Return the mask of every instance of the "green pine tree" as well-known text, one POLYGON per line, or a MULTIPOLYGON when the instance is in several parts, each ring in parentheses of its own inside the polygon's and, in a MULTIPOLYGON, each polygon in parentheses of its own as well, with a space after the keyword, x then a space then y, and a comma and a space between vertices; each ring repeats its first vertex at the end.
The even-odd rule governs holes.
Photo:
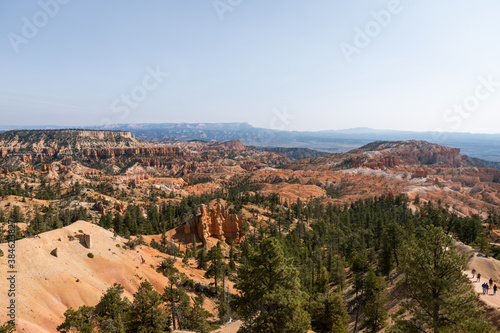
POLYGON ((317 300, 313 302, 311 308, 312 326, 316 332, 323 332, 348 333, 348 328, 349 318, 345 304, 340 292, 332 292, 320 295, 317 300))
POLYGON ((218 282, 222 278, 223 274, 224 264, 223 260, 224 256, 222 250, 220 246, 220 242, 218 242, 216 246, 214 246, 208 251, 207 256, 209 263, 208 267, 205 274, 205 278, 214 278, 216 291, 218 294, 218 282))
POLYGON ((244 323, 239 332, 267 332, 271 333, 290 332, 306 332, 310 327, 310 316, 304 309, 306 302, 305 296, 301 289, 297 271, 292 266, 289 260, 285 258, 281 244, 276 238, 269 238, 262 241, 257 252, 249 256, 247 265, 242 265, 238 271, 238 281, 235 286, 241 294, 233 299, 232 304, 244 323))
POLYGON ((385 308, 386 298, 384 294, 386 287, 383 277, 376 275, 372 268, 368 270, 365 281, 365 288, 364 325, 372 332, 376 331, 384 327, 388 316, 385 308))
POLYGON ((457 332, 492 332, 490 323, 483 319, 482 312, 478 304, 478 297, 473 290, 468 278, 463 274, 466 262, 466 257, 458 252, 452 244, 452 238, 444 233, 441 227, 428 226, 417 239, 409 244, 401 253, 401 260, 399 271, 406 276, 404 289, 409 299, 406 305, 412 316, 410 320, 399 319, 392 332, 405 331, 457 332))
POLYGON ((116 321, 116 323, 121 322, 118 326, 123 326, 123 316, 130 306, 130 302, 126 298, 122 299, 122 295, 125 287, 115 283, 112 287, 108 288, 107 292, 101 297, 100 302, 96 305, 95 310, 96 315, 99 317, 98 321, 107 321, 107 326, 117 326, 115 325, 111 325, 111 322, 116 321))
POLYGON ((198 251, 196 259, 197 261, 197 268, 200 269, 206 270, 207 268, 208 259, 207 256, 207 252, 205 248, 203 247, 202 249, 198 251))
POLYGON ((57 327, 57 330, 61 332, 66 333, 72 332, 72 329, 76 329, 77 332, 87 333, 91 333, 94 331, 95 325, 93 321, 94 316, 94 307, 86 306, 81 306, 78 310, 68 309, 64 314, 65 320, 62 324, 57 327))
POLYGON ((141 283, 139 289, 134 295, 134 300, 130 309, 127 314, 127 332, 148 333, 170 332, 170 326, 171 322, 170 317, 162 305, 163 301, 161 294, 154 290, 152 285, 147 281, 141 283))

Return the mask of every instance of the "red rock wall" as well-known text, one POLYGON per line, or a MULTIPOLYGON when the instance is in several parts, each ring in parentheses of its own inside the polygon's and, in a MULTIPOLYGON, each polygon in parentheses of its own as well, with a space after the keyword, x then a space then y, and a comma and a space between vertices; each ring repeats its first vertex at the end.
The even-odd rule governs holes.
POLYGON ((195 232, 200 238, 214 237, 222 241, 228 240, 235 243, 239 243, 242 239, 243 235, 241 230, 243 220, 242 215, 228 214, 225 207, 219 204, 214 207, 214 209, 209 212, 206 205, 199 205, 199 213, 196 218, 186 223, 184 227, 184 233, 187 235, 195 232))

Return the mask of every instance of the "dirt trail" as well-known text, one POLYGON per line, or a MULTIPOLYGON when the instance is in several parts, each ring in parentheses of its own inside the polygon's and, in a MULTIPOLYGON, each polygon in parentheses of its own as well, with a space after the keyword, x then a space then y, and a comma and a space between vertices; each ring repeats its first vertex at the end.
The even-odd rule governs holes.
POLYGON ((479 295, 481 304, 482 304, 486 318, 492 323, 494 328, 498 331, 500 331, 500 261, 493 258, 488 258, 483 255, 477 250, 469 246, 456 242, 455 244, 461 253, 466 253, 469 257, 467 268, 464 272, 466 274, 475 290, 479 295), (483 294, 482 284, 489 281, 490 277, 493 281, 493 284, 496 284, 499 288, 496 296, 490 288, 488 294, 483 294), (472 278, 472 269, 476 269, 476 274, 474 278, 472 278), (481 277, 478 281, 477 274, 481 274, 481 277))
POLYGON ((476 292, 480 294, 481 300, 487 305, 496 309, 500 309, 500 290, 495 296, 491 288, 485 296, 483 293, 482 284, 492 278, 494 283, 500 288, 500 261, 496 260, 492 258, 488 258, 474 254, 474 257, 471 258, 467 266, 468 268, 466 273, 472 284, 476 292), (476 269, 476 276, 472 279, 472 268, 476 269), (481 274, 480 280, 477 280, 477 273, 481 274))
POLYGON ((486 257, 483 255, 476 249, 458 242, 454 244, 461 253, 465 253, 469 257, 465 273, 471 282, 476 292, 480 294, 481 300, 487 305, 496 309, 500 308, 500 261, 490 257, 486 257), (499 288, 499 292, 494 296, 491 289, 488 295, 483 295, 482 284, 489 281, 490 277, 499 288), (476 269, 476 277, 472 278, 472 269, 476 269), (480 282, 477 279, 477 273, 481 274, 480 282))

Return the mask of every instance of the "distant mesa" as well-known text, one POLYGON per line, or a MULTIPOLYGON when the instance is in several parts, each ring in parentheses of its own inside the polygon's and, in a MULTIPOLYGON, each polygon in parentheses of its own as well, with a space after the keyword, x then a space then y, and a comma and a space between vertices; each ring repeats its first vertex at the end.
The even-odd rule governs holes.
POLYGON ((40 136, 40 135, 49 140, 68 138, 75 138, 79 137, 81 138, 105 140, 114 139, 128 139, 135 140, 135 136, 129 132, 125 131, 94 130, 78 129, 50 129, 48 130, 17 130, 7 131, 1 134, 7 138, 16 136, 25 139, 31 139, 35 136, 40 136))
MULTIPOLYGON (((450 167, 461 167, 464 161, 459 148, 453 148, 442 146, 424 141, 411 140, 409 141, 393 141, 389 142, 379 141, 374 142, 349 152, 349 154, 363 154, 367 157, 365 162, 360 164, 367 167, 376 168, 393 167, 397 165, 446 165, 450 167), (369 152, 377 152, 377 154, 370 155, 369 152)), ((471 163, 472 160, 467 157, 464 159, 471 163)))

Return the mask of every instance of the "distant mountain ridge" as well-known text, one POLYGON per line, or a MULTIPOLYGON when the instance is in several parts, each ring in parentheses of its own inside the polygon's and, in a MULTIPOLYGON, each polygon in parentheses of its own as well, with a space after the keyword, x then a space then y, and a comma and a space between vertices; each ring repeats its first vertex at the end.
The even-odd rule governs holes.
POLYGON ((341 130, 307 131, 286 131, 254 127, 247 123, 167 123, 165 124, 119 124, 106 127, 110 129, 130 131, 140 139, 149 141, 180 140, 192 140, 217 141, 221 142, 233 140, 240 140, 246 145, 262 147, 307 148, 331 153, 346 152, 374 141, 390 141, 421 140, 452 147, 461 148, 462 153, 472 157, 491 161, 500 162, 500 134, 480 134, 451 132, 447 133, 381 130, 366 128, 357 128, 341 130))
MULTIPOLYGON (((422 140, 450 147, 461 148, 461 152, 473 158, 477 158, 500 163, 500 134, 480 134, 451 132, 447 133, 386 130, 381 130, 366 128, 357 128, 341 130, 307 131, 285 131, 274 129, 268 129, 255 127, 247 123, 166 123, 162 124, 150 123, 144 124, 120 124, 104 126, 88 127, 92 129, 104 129, 128 131, 135 135, 137 139, 148 141, 198 140, 223 142, 235 140, 240 140, 244 145, 261 147, 306 148, 324 152, 334 153, 345 152, 358 148, 374 141, 389 141, 422 140)), ((3 126, 4 130, 15 126, 3 126)))

